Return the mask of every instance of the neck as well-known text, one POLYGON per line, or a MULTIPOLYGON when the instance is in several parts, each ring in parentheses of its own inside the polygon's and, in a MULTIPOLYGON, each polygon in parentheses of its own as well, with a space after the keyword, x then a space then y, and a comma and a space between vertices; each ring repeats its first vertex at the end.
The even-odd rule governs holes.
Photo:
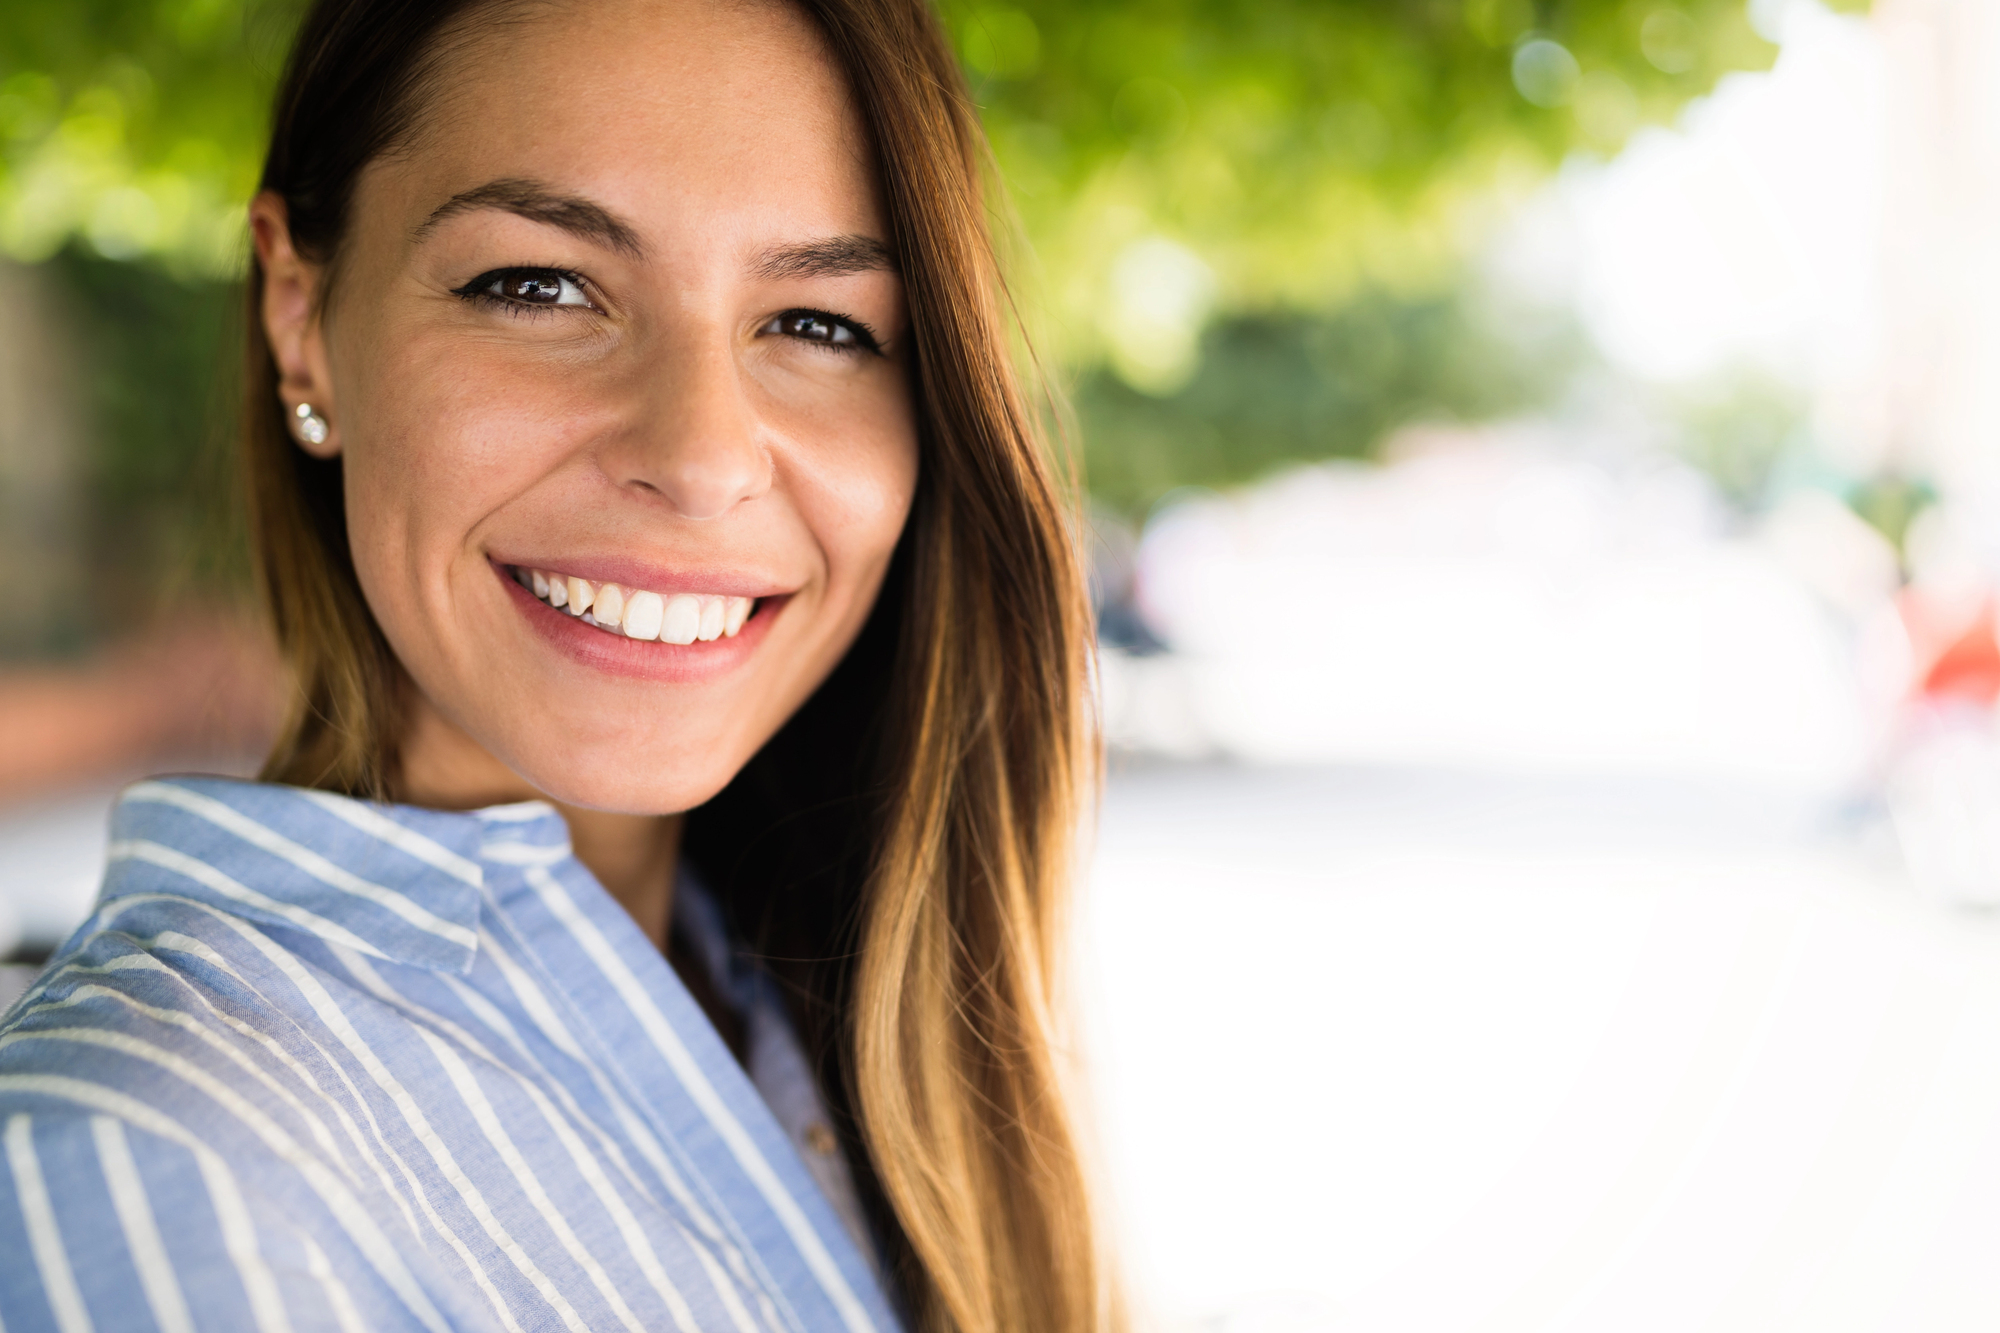
MULTIPOLYGON (((683 816, 621 814, 553 803, 568 825, 574 853, 655 944, 664 948, 667 939, 683 816)), ((396 795, 406 803, 442 810, 468 810, 517 801, 547 799, 412 690, 396 795)))
POLYGON ((666 948, 683 817, 679 815, 642 817, 557 805, 568 824, 574 853, 657 947, 666 948))

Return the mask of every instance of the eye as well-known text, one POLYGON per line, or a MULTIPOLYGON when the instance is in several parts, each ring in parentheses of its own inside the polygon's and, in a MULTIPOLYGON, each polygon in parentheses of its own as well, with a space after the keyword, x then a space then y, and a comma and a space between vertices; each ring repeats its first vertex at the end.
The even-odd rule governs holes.
POLYGON ((457 295, 475 300, 490 300, 512 306, 547 307, 569 306, 594 308, 578 276, 561 270, 541 268, 512 268, 486 272, 456 291, 457 295))
POLYGON ((759 333, 779 335, 844 351, 880 351, 879 346, 871 331, 859 321, 817 310, 793 309, 775 316, 759 329, 759 333))

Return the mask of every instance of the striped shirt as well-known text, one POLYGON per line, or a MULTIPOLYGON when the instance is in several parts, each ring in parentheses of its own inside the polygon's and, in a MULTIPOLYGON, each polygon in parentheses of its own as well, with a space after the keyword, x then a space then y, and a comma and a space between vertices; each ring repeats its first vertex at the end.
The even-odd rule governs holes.
POLYGON ((893 1332, 898 1324, 869 1266, 779 1122, 656 948, 572 855, 561 816, 539 802, 455 815, 266 785, 179 777, 130 787, 114 812, 109 870, 95 912, 0 1023, 0 1329, 7 1333, 104 1329, 213 1330, 677 1330, 681 1333, 893 1332))

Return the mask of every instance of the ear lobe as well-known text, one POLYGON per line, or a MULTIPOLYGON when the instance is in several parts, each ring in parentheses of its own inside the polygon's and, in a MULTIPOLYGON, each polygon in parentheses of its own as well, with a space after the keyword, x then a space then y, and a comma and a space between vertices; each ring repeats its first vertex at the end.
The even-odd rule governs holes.
POLYGON ((309 455, 328 459, 340 453, 340 439, 319 314, 321 269, 298 255, 291 238, 285 201, 273 191, 264 191, 252 201, 249 212, 252 241, 263 281, 260 317, 278 376, 278 394, 294 439, 309 455), (298 427, 300 405, 308 405, 327 426, 327 430, 302 433, 298 427))

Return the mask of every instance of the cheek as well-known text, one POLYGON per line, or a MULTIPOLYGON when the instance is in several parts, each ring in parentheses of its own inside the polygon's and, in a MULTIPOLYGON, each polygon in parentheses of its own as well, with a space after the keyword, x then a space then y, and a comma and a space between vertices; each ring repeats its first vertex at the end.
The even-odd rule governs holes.
POLYGON ((883 396, 839 442, 805 451, 797 490, 804 519, 826 556, 832 590, 852 594, 870 591, 887 565, 906 522, 917 482, 919 455, 914 418, 908 396, 899 390, 883 396))
POLYGON ((343 397, 349 525, 357 566, 372 576, 371 598, 395 585, 438 586, 454 560, 475 548, 474 540, 483 520, 541 479, 571 451, 577 433, 591 429, 588 413, 556 384, 539 384, 513 367, 486 364, 466 354, 462 340, 434 346, 421 337, 399 339, 391 332, 360 352, 342 383, 356 391, 343 397))

